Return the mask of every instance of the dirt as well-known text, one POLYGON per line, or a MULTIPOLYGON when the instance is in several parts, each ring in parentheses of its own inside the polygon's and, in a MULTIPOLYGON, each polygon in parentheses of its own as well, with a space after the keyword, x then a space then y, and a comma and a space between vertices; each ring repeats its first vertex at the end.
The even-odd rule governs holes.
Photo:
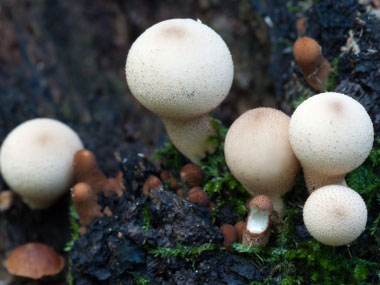
POLYGON ((251 280, 262 280, 270 273, 264 269, 259 270, 253 262, 244 259, 228 252, 207 251, 194 258, 183 258, 172 256, 161 258, 155 256, 148 250, 159 248, 176 248, 178 244, 195 247, 207 243, 211 243, 222 246, 223 238, 218 229, 212 222, 210 209, 190 202, 169 191, 151 191, 149 196, 144 197, 141 190, 143 183, 149 174, 156 174, 153 166, 145 159, 138 156, 125 159, 122 165, 126 179, 127 190, 122 198, 102 199, 103 207, 108 205, 113 213, 113 217, 106 217, 98 219, 91 224, 86 233, 76 243, 70 255, 73 263, 73 275, 77 284, 96 284, 103 282, 110 284, 133 284, 137 276, 149 281, 153 284, 219 284, 223 283, 232 284, 246 284, 251 280), (149 217, 149 227, 146 226, 147 218, 142 214, 145 207, 149 217))

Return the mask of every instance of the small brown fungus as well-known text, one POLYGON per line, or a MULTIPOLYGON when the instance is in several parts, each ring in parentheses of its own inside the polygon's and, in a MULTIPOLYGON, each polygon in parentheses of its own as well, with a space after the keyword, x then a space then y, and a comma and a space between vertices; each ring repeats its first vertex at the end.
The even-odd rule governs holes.
POLYGON ((244 221, 240 221, 236 223, 235 226, 238 236, 238 239, 239 241, 242 240, 244 230, 246 226, 246 222, 244 221))
POLYGON ((224 238, 224 242, 223 244, 226 248, 230 248, 231 246, 231 244, 236 243, 238 240, 238 234, 235 227, 233 225, 227 224, 225 224, 221 226, 219 230, 222 234, 224 238))
POLYGON ((31 242, 20 246, 13 250, 10 255, 5 262, 5 266, 9 273, 16 276, 24 277, 34 279, 39 279, 45 276, 52 276, 58 274, 64 268, 65 262, 64 258, 55 252, 53 248, 41 243, 31 242))
POLYGON ((306 80, 310 86, 321 92, 326 90, 328 82, 329 77, 332 72, 332 69, 328 61, 323 57, 321 48, 319 44, 313 39, 309 37, 300 37, 295 43, 293 49, 293 53, 294 57, 301 69, 306 80))
POLYGON ((158 190, 162 189, 162 184, 161 180, 157 177, 153 175, 152 175, 148 177, 148 178, 143 185, 143 193, 145 196, 148 195, 150 190, 158 190))
POLYGON ((192 163, 184 165, 180 171, 180 175, 181 181, 188 185, 190 187, 201 186, 203 181, 203 173, 201 169, 198 165, 192 164, 190 164, 192 163))
POLYGON ((86 229, 94 219, 99 218, 103 216, 103 214, 97 201, 97 196, 90 185, 86 183, 82 182, 76 184, 72 189, 71 195, 75 205, 76 210, 77 210, 80 223, 83 228, 80 232, 84 233, 86 229))
POLYGON ((245 230, 244 228, 242 243, 246 245, 258 247, 264 246, 268 243, 270 234, 270 229, 272 222, 271 218, 273 214, 273 206, 272 202, 270 198, 264 195, 258 195, 249 202, 248 215, 245 230))
POLYGON ((202 206, 208 207, 210 202, 207 193, 200 187, 194 187, 190 189, 187 194, 187 200, 191 202, 196 203, 202 206))

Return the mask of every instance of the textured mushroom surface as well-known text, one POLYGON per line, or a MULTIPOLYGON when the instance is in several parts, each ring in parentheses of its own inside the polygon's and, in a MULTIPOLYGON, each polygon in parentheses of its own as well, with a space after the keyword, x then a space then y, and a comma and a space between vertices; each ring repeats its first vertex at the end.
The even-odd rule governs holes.
POLYGON ((31 242, 18 247, 14 250, 5 262, 5 266, 10 273, 17 276, 25 277, 33 279, 39 279, 44 276, 55 275, 62 271, 65 264, 64 258, 56 253, 52 247, 46 245, 41 243, 31 242))
MULTIPOLYGON (((225 142, 225 151, 226 163, 233 174, 252 195, 261 194, 268 195, 274 200, 291 190, 295 182, 295 178, 299 169, 299 164, 291 148, 288 137, 289 117, 281 111, 270 108, 258 108, 246 112, 237 119, 230 128, 227 134, 225 142)), ((276 209, 277 201, 273 201, 276 209)))
POLYGON ((353 241, 364 231, 367 220, 367 208, 361 196, 353 190, 347 187, 339 185, 330 185, 321 188, 311 194, 304 205, 303 214, 304 222, 308 231, 315 239, 324 244, 332 246, 339 246, 347 244, 353 241))
POLYGON ((145 31, 133 44, 128 54, 126 65, 126 75, 129 88, 138 101, 153 112, 161 116, 176 118, 193 118, 209 112, 221 103, 228 93, 232 83, 233 75, 233 64, 230 52, 222 38, 213 30, 199 21, 188 19, 171 19, 156 24, 145 31))
POLYGON ((27 204, 32 208, 47 208, 59 198, 63 193, 69 189, 74 179, 73 159, 76 152, 83 148, 82 142, 78 136, 70 127, 56 120, 45 118, 39 118, 24 122, 13 130, 6 138, 1 146, 0 156, 1 172, 6 182, 12 190, 18 193, 27 204))
POLYGON ((374 130, 370 117, 362 105, 355 100, 343 94, 331 92, 317 94, 303 102, 295 111, 292 116, 290 121, 289 132, 290 143, 295 154, 300 161, 304 170, 307 187, 311 191, 325 185, 339 183, 339 180, 343 180, 345 174, 353 170, 363 163, 369 154, 372 148, 374 137, 374 130), (319 184, 317 180, 309 183, 308 178, 309 172, 314 173, 310 176, 320 176, 323 181, 319 184), (331 177, 332 182, 325 178, 322 176, 331 177))

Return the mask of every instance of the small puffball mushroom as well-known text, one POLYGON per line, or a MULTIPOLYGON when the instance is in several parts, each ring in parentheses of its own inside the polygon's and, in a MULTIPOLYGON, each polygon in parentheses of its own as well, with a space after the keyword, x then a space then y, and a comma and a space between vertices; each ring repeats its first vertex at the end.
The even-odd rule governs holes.
POLYGON ((40 118, 27 121, 15 128, 5 139, 1 147, 0 156, 1 172, 5 181, 12 190, 18 193, 26 204, 33 209, 42 209, 47 208, 53 204, 58 198, 68 190, 74 181, 74 176, 73 161, 74 155, 78 150, 83 148, 83 144, 77 134, 70 128, 66 125, 56 120, 45 118, 40 118))
POLYGON ((290 117, 278 110, 270 108, 257 108, 246 112, 234 121, 227 133, 225 141, 225 152, 226 162, 232 173, 251 195, 255 195, 262 194, 270 197, 277 212, 283 213, 283 204, 281 196, 291 190, 294 185, 296 176, 299 169, 299 164, 290 146, 288 135, 289 121, 290 117))
POLYGON ((339 185, 329 185, 319 189, 311 194, 308 198, 304 206, 303 213, 303 217, 306 228, 315 239, 324 244, 332 246, 339 246, 347 244, 355 240, 365 229, 367 218, 367 208, 361 196, 353 190, 347 187, 339 185))
POLYGON ((249 205, 248 214, 246 225, 243 231, 243 235, 242 244, 246 245, 258 247, 264 246, 268 243, 270 234, 270 229, 272 222, 271 218, 273 214, 273 206, 272 202, 269 197, 262 195, 258 195, 250 201, 249 205))
POLYGON ((301 69, 308 84, 317 90, 321 92, 327 89, 328 79, 332 71, 331 67, 328 61, 323 57, 321 48, 319 44, 313 39, 309 37, 302 37, 297 40, 294 45, 293 50, 294 57, 301 69))
POLYGON ((46 245, 41 243, 31 242, 18 247, 12 251, 10 255, 5 262, 5 266, 9 273, 16 276, 24 277, 34 279, 39 279, 45 276, 50 276, 55 275, 62 271, 64 267, 65 263, 64 258, 56 253, 52 247, 46 245))
POLYGON ((233 64, 230 52, 224 41, 214 30, 198 21, 190 19, 172 19, 155 24, 144 32, 133 44, 129 51, 126 63, 126 74, 127 82, 131 92, 141 104, 156 114, 162 119, 171 140, 178 150, 195 163, 204 157, 206 153, 215 151, 215 146, 206 142, 206 139, 215 133, 207 113, 218 106, 228 94, 232 83, 233 75, 233 64))
POLYGON ((323 186, 333 184, 338 184, 345 185, 345 175, 359 166, 363 163, 371 151, 374 139, 374 131, 372 122, 368 114, 362 105, 350 97, 343 94, 331 92, 316 95, 311 97, 298 106, 291 118, 289 129, 289 137, 292 149, 302 165, 306 184, 308 191, 311 192, 323 186))
POLYGON ((180 171, 180 175, 181 181, 188 185, 190 187, 201 186, 203 181, 203 173, 200 166, 193 164, 185 164, 180 171))
POLYGON ((81 230, 81 234, 85 233, 86 229, 94 219, 102 217, 103 215, 99 206, 97 196, 90 185, 83 182, 75 184, 71 191, 72 198, 76 209, 78 213, 79 221, 82 227, 81 230))

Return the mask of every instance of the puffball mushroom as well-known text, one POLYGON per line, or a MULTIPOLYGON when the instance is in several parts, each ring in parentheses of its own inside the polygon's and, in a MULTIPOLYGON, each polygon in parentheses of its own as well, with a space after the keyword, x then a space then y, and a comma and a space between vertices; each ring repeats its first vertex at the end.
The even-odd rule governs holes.
POLYGON ((249 202, 248 215, 244 230, 243 229, 242 243, 245 245, 253 246, 257 247, 264 246, 268 243, 270 234, 270 229, 272 222, 271 217, 273 213, 273 206, 272 202, 270 198, 264 195, 258 195, 249 202))
POLYGON ((345 185, 345 175, 359 166, 363 163, 371 151, 374 139, 374 131, 372 122, 368 114, 362 105, 350 97, 343 94, 331 92, 316 95, 311 97, 298 106, 291 118, 289 129, 289 137, 292 149, 302 165, 306 184, 308 191, 311 192, 323 186, 333 184, 338 184, 345 185))
POLYGON ((0 155, 1 172, 4 179, 10 188, 21 196, 24 202, 32 209, 42 209, 47 208, 53 204, 58 198, 68 190, 74 181, 73 157, 76 151, 83 148, 83 144, 77 134, 69 127, 63 123, 56 120, 45 118, 38 118, 24 122, 9 133, 2 144, 0 155))
POLYGON ((233 76, 233 64, 230 52, 224 41, 214 30, 198 21, 190 19, 172 19, 155 24, 138 37, 129 50, 126 63, 126 79, 131 92, 138 101, 161 118, 171 140, 179 151, 195 163, 204 157, 206 153, 215 151, 215 146, 206 142, 206 139, 215 133, 207 113, 219 105, 227 95, 231 87, 233 76))
POLYGON ((304 222, 307 229, 312 236, 321 243, 332 246, 339 246, 347 244, 353 241, 364 231, 367 220, 367 208, 361 196, 353 190, 347 187, 340 185, 329 185, 319 189, 311 194, 308 198, 304 206, 303 213, 304 222))
POLYGON ((257 108, 246 112, 234 121, 227 133, 225 141, 225 156, 227 164, 232 173, 248 192, 254 196, 260 194, 269 196, 273 203, 275 210, 281 214, 283 211, 283 204, 281 196, 291 190, 294 185, 296 176, 299 169, 299 164, 290 146, 288 135, 289 121, 290 117, 278 110, 270 108, 257 108))

